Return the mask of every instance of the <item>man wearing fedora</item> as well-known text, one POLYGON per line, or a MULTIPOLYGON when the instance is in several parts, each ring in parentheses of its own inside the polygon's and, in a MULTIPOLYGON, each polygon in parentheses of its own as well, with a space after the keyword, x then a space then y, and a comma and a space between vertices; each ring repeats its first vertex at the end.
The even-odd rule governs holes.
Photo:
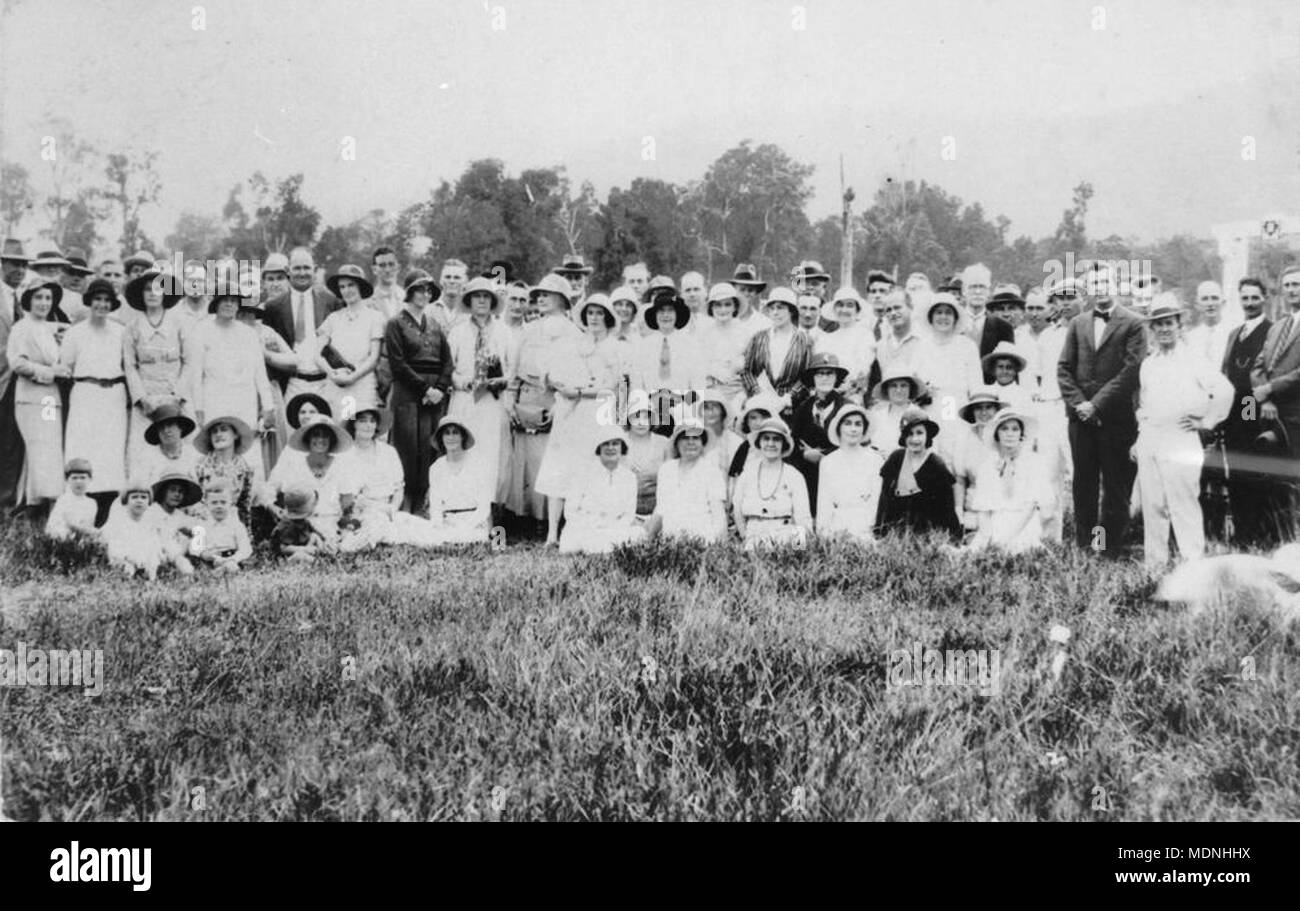
MULTIPOLYGON (((960 290, 955 292, 965 305, 972 319, 967 333, 977 345, 981 359, 993 351, 1000 342, 1014 342, 1014 328, 1007 321, 987 311, 991 281, 991 271, 982 262, 966 267, 960 277, 960 290)), ((986 373, 983 381, 987 384, 993 383, 993 375, 986 373)))
MULTIPOLYGON (((1251 375, 1253 403, 1258 409, 1258 418, 1263 424, 1278 423, 1287 442, 1286 454, 1293 460, 1300 458, 1300 296, 1284 295, 1289 312, 1279 317, 1276 323, 1269 328, 1261 350, 1254 363, 1251 375)), ((1293 470, 1289 475, 1278 479, 1276 503, 1285 511, 1285 523, 1282 528, 1283 536, 1289 540, 1294 537, 1297 502, 1296 487, 1300 474, 1293 470)), ((1283 282, 1300 279, 1300 269, 1292 268, 1283 275, 1283 282)), ((1243 310, 1246 302, 1243 295, 1243 310)))
POLYGON ((571 313, 580 315, 587 296, 587 284, 590 274, 594 271, 592 267, 586 265, 583 256, 575 254, 568 254, 563 257, 561 264, 551 271, 569 281, 574 293, 571 313))
POLYGON ((267 302, 263 319, 264 323, 278 333, 296 354, 298 362, 293 374, 279 378, 285 382, 284 392, 286 400, 303 393, 322 394, 327 384, 327 377, 315 360, 318 352, 317 331, 331 313, 342 306, 337 297, 326 288, 315 285, 315 258, 309 248, 301 246, 293 249, 288 256, 290 291, 279 299, 267 302))
POLYGON ((1085 288, 1092 305, 1069 322, 1056 374, 1069 421, 1068 434, 1072 452, 1075 533, 1077 546, 1092 548, 1109 557, 1118 557, 1123 550, 1135 469, 1129 453, 1138 433, 1133 401, 1138 383, 1140 366, 1148 348, 1144 324, 1135 314, 1117 306, 1113 298, 1113 274, 1103 263, 1086 275, 1085 288))
MULTIPOLYGON (((1209 472, 1211 483, 1223 483, 1227 488, 1228 502, 1233 518, 1235 544, 1260 547, 1276 541, 1276 531, 1271 520, 1272 507, 1269 501, 1273 483, 1256 472, 1256 441, 1264 427, 1253 399, 1252 370, 1273 324, 1265 313, 1266 292, 1263 280, 1247 276, 1238 283, 1238 294, 1245 321, 1228 334, 1220 369, 1233 387, 1233 404, 1222 427, 1223 465, 1217 459, 1211 460, 1218 470, 1209 472)), ((1207 510, 1212 517, 1211 527, 1220 527, 1214 503, 1207 501, 1207 510)))
POLYGON ((0 249, 0 276, 4 288, 13 293, 24 284, 30 259, 25 253, 21 240, 14 238, 5 238, 0 249))
POLYGON ((1204 457, 1201 433, 1212 431, 1223 421, 1232 405, 1232 386, 1213 362, 1195 353, 1180 336, 1183 311, 1176 301, 1158 301, 1146 318, 1154 336, 1150 354, 1140 363, 1137 417, 1139 432, 1131 454, 1136 464, 1144 530, 1144 561, 1148 568, 1159 572, 1170 561, 1169 538, 1171 529, 1182 560, 1203 556, 1205 544, 1203 518, 1199 501, 1201 470, 1204 457))
POLYGON ((74 247, 68 249, 65 257, 69 264, 64 273, 63 286, 65 290, 65 300, 68 292, 75 292, 79 298, 82 295, 87 279, 94 274, 94 270, 88 267, 85 251, 80 248, 74 247))
MULTIPOLYGON (((51 282, 62 285, 66 270, 71 264, 56 247, 51 247, 37 253, 36 257, 28 263, 29 274, 26 282, 18 292, 19 296, 29 286, 51 282)), ((51 312, 49 319, 62 322, 78 322, 88 316, 89 310, 83 303, 79 294, 70 294, 65 290, 61 298, 51 312)))

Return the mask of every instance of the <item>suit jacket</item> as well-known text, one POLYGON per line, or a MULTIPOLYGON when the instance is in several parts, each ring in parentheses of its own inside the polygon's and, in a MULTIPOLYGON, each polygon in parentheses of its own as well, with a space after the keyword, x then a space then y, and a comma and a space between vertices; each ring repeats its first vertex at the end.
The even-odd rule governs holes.
MULTIPOLYGON (((999 342, 1015 343, 1015 336, 1014 327, 1007 321, 1000 317, 986 312, 984 322, 978 344, 979 355, 981 359, 995 349, 999 342)), ((983 373, 984 384, 990 384, 994 382, 992 371, 987 371, 983 373)))
POLYGON ((1086 309, 1069 322, 1058 366, 1058 381, 1069 419, 1078 420, 1073 407, 1090 400, 1096 408, 1096 419, 1104 423, 1130 427, 1136 427, 1134 396, 1138 386, 1140 365, 1146 354, 1148 345, 1143 320, 1131 311, 1116 305, 1098 346, 1094 344, 1093 308, 1086 309))
POLYGON ((1292 334, 1295 320, 1300 320, 1300 314, 1290 314, 1270 327, 1262 348, 1255 361, 1251 376, 1252 387, 1258 387, 1267 382, 1271 388, 1269 394, 1261 398, 1261 402, 1271 402, 1277 407, 1282 420, 1289 423, 1300 422, 1300 337, 1287 338, 1292 334))
POLYGON ((1240 337, 1244 326, 1238 326, 1231 331, 1227 339, 1221 371, 1233 385, 1235 402, 1224 425, 1225 441, 1229 447, 1239 448, 1250 442, 1259 431, 1258 422, 1245 420, 1242 399, 1252 394, 1251 374, 1255 363, 1263 347, 1272 323, 1265 317, 1251 334, 1243 342, 1240 337))
MULTIPOLYGON (((292 350, 294 343, 294 315, 292 309, 292 290, 267 301, 262 321, 279 333, 292 350)), ((310 289, 313 296, 313 301, 316 327, 319 328, 329 314, 343 305, 336 296, 326 288, 314 284, 310 289)))

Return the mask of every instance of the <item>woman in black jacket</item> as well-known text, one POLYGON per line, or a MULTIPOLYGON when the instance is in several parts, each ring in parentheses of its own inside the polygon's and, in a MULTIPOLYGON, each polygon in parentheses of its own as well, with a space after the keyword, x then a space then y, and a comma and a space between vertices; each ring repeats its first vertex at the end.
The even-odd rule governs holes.
POLYGON ((802 384, 813 392, 794 409, 790 425, 795 441, 795 449, 790 459, 791 464, 804 476, 815 517, 820 460, 836 448, 829 440, 827 430, 845 403, 840 387, 849 372, 833 354, 817 354, 801 376, 802 384))
POLYGON ((876 534, 907 533, 925 534, 931 531, 943 531, 955 542, 960 541, 961 529, 954 507, 953 489, 954 477, 939 455, 932 450, 933 441, 940 429, 920 408, 913 408, 904 414, 901 420, 900 450, 891 453, 881 471, 883 482, 876 534))

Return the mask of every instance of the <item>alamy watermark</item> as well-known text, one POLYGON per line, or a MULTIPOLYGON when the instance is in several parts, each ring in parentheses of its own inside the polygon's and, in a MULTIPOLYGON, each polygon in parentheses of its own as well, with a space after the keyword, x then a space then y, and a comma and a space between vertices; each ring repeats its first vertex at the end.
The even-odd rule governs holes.
POLYGON ((100 696, 103 691, 103 652, 99 649, 65 650, 36 648, 20 641, 15 649, 0 649, 0 686, 15 687, 82 687, 88 696, 100 696))
POLYGON ((911 649, 894 649, 889 654, 889 665, 886 677, 886 692, 912 687, 976 687, 984 695, 999 696, 1001 688, 1001 657, 998 649, 937 649, 924 646, 919 642, 913 642, 911 649))

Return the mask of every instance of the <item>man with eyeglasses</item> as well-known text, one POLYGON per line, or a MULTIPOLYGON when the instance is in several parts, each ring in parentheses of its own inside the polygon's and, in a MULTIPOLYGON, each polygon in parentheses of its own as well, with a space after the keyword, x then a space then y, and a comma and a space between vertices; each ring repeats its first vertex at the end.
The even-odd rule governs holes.
MULTIPOLYGON (((1221 429, 1227 472, 1225 479, 1219 458, 1210 458, 1206 480, 1210 484, 1226 484, 1234 523, 1234 543, 1242 545, 1263 545, 1276 538, 1276 533, 1269 534, 1270 519, 1268 499, 1272 486, 1271 481, 1251 474, 1251 455, 1255 440, 1262 429, 1253 397, 1252 370, 1273 324, 1264 313, 1266 297, 1265 286, 1259 278, 1247 277, 1238 283, 1238 297, 1246 320, 1228 333, 1220 369, 1234 388, 1233 405, 1221 429)), ((1210 498, 1206 498, 1207 522, 1212 532, 1223 528, 1223 506, 1210 498)))
POLYGON ((1091 306, 1069 321, 1056 374, 1069 421, 1068 432, 1073 464, 1073 494, 1076 544, 1115 559, 1123 553, 1136 467, 1129 456, 1138 431, 1133 399, 1138 386, 1140 366, 1148 351, 1144 322, 1131 311, 1117 306, 1113 298, 1114 277, 1108 265, 1100 264, 1085 275, 1084 287, 1091 306))
POLYGON ((372 271, 375 279, 373 292, 366 304, 382 313, 386 319, 391 319, 397 315, 405 305, 405 289, 398 283, 399 262, 395 251, 390 246, 380 246, 375 249, 372 255, 372 271))
MULTIPOLYGON (((1288 294, 1286 288, 1300 280, 1300 267, 1291 267, 1283 273, 1284 302, 1289 312, 1280 314, 1268 333, 1251 373, 1254 400, 1259 412, 1258 417, 1264 425, 1278 421, 1285 430, 1287 455, 1293 460, 1300 458, 1300 293, 1288 294)), ((1280 506, 1286 510, 1286 520, 1282 531, 1287 540, 1294 537, 1297 474, 1293 471, 1289 476, 1279 479, 1280 506)), ((1244 296, 1242 302, 1244 311, 1246 302, 1244 296)))

